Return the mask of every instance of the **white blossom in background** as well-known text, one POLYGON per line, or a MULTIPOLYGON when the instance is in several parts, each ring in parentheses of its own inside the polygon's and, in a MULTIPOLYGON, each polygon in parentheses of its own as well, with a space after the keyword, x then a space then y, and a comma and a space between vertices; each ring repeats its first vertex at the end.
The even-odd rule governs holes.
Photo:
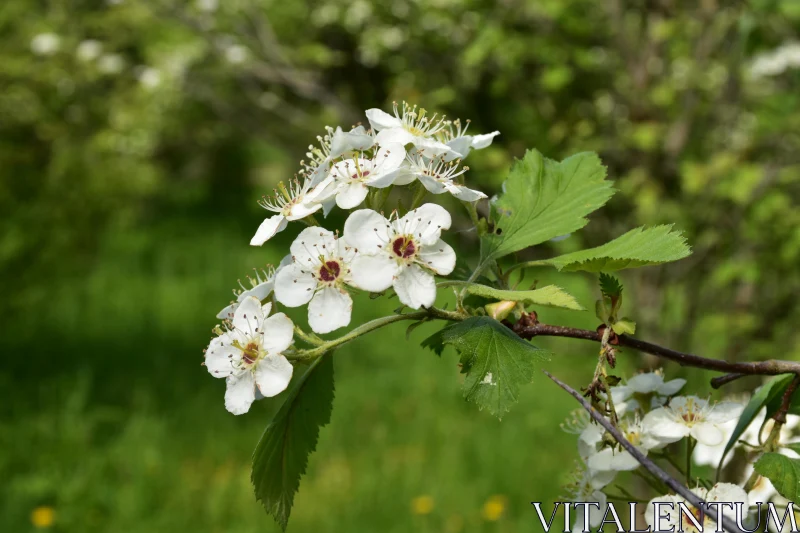
POLYGON ((488 197, 483 193, 469 188, 454 181, 467 171, 469 167, 460 167, 460 159, 448 162, 442 157, 427 158, 419 152, 412 152, 407 155, 405 172, 418 179, 429 192, 436 195, 446 193, 450 193, 459 200, 473 202, 488 197))
POLYGON ((638 374, 629 379, 625 384, 611 387, 612 400, 618 413, 621 414, 629 411, 642 410, 658 407, 666 403, 667 398, 677 393, 686 383, 685 379, 675 379, 665 382, 662 371, 658 371, 638 374), (646 405, 642 406, 640 400, 645 400, 646 405))
POLYGON ((317 333, 324 334, 350 324, 353 301, 345 286, 351 284, 351 265, 356 252, 328 230, 318 227, 310 227, 302 231, 291 245, 292 263, 281 269, 276 276, 275 289, 275 297, 281 303, 290 307, 296 307, 308 304, 308 319, 310 327, 317 333))
POLYGON ((459 154, 462 159, 467 157, 472 149, 482 149, 488 147, 493 141, 494 137, 500 134, 499 130, 488 134, 476 135, 475 136, 467 134, 470 123, 468 119, 462 129, 461 119, 456 119, 447 123, 448 127, 440 132, 440 140, 450 147, 452 152, 445 157, 445 161, 449 161, 459 157, 454 154, 459 154))
POLYGON ((235 415, 247 413, 256 396, 256 387, 264 397, 273 397, 287 388, 294 369, 283 353, 293 342, 293 322, 281 312, 269 317, 271 303, 263 305, 257 298, 251 296, 242 301, 236 311, 228 329, 212 340, 205 353, 205 365, 212 376, 226 379, 225 408, 235 415))
POLYGON ((323 202, 331 198, 335 198, 336 205, 343 209, 351 209, 362 203, 368 194, 368 187, 384 188, 393 184, 397 175, 397 171, 405 157, 405 148, 401 145, 385 144, 371 157, 360 151, 354 152, 352 158, 345 158, 333 164, 327 176, 308 197, 316 201, 323 202))
POLYGON ((206 12, 214 12, 218 9, 219 5, 219 0, 195 0, 195 4, 198 10, 206 12))
MULTIPOLYGON (((573 476, 573 481, 565 488, 568 492, 566 497, 571 503, 596 502, 601 506, 598 510, 596 506, 588 506, 589 512, 589 524, 592 529, 600 526, 607 501, 607 496, 600 490, 609 484, 614 478, 617 472, 594 472, 587 468, 580 468, 573 476)), ((575 515, 573 522, 572 533, 582 533, 585 520, 583 506, 574 509, 575 515)))
MULTIPOLYGON (((645 521, 655 532, 659 527, 662 532, 666 530, 683 531, 689 533, 712 532, 716 530, 716 523, 706 514, 700 521, 701 512, 681 496, 677 495, 664 495, 655 498, 648 503, 645 509, 645 521), (660 519, 657 525, 654 513, 654 502, 673 503, 674 510, 667 507, 668 512, 663 513, 664 518, 660 519), (691 512, 697 519, 703 530, 698 530, 686 515, 678 512, 678 503, 684 503, 691 512)), ((739 486, 728 483, 716 483, 710 490, 700 487, 692 489, 693 493, 701 499, 707 502, 728 502, 734 504, 741 502, 745 511, 749 506, 748 494, 739 486)), ((724 513, 732 519, 735 517, 734 512, 728 507, 723 507, 724 513)))
POLYGON ((236 64, 236 65, 244 63, 248 57, 248 49, 241 45, 236 44, 225 47, 223 54, 227 62, 231 64, 236 64))
POLYGON ((98 58, 102 52, 102 43, 96 40, 89 39, 80 42, 76 48, 75 54, 78 60, 84 62, 91 62, 98 58))
MULTIPOLYGON (((586 461, 588 467, 594 471, 629 471, 637 468, 640 464, 628 451, 617 446, 613 447, 606 446, 595 453, 589 455, 586 461)), ((632 418, 628 417, 619 420, 618 428, 629 442, 635 446, 645 457, 651 449, 663 448, 666 444, 648 433, 644 427, 642 422, 637 416, 632 418)))
POLYGON ((362 126, 356 126, 348 132, 343 131, 341 127, 334 128, 325 126, 326 134, 317 136, 318 146, 310 145, 306 154, 307 160, 300 161, 301 169, 299 174, 309 180, 312 186, 316 186, 326 178, 333 160, 351 151, 363 151, 372 147, 376 139, 362 126))
POLYGON ((254 246, 261 246, 279 232, 284 230, 287 226, 289 221, 299 220, 312 214, 322 208, 322 204, 313 202, 307 202, 306 197, 311 189, 311 183, 308 179, 303 181, 295 180, 287 188, 280 183, 281 191, 276 190, 272 198, 263 197, 259 204, 265 209, 277 213, 262 222, 250 242, 254 246))
POLYGON ((142 67, 139 71, 137 78, 141 86, 146 89, 152 90, 158 87, 162 82, 162 74, 158 69, 151 67, 142 67))
POLYGON ((56 34, 47 32, 35 35, 31 40, 30 47, 34 54, 42 56, 47 56, 55 54, 59 51, 61 43, 61 38, 56 34))
POLYGON ((400 108, 396 102, 393 104, 394 116, 376 108, 366 110, 366 115, 372 128, 377 134, 375 141, 379 146, 387 143, 404 145, 412 144, 419 151, 429 157, 433 157, 446 154, 455 158, 461 157, 460 153, 456 152, 443 142, 437 140, 437 136, 444 131, 448 124, 444 116, 433 115, 429 117, 426 110, 403 102, 400 108))
POLYGON ((769 52, 763 53, 756 56, 750 66, 750 74, 755 78, 759 78, 779 75, 788 70, 793 69, 800 68, 800 43, 796 42, 788 42, 769 52))
POLYGON ((255 277, 247 277, 251 288, 246 288, 239 282, 241 290, 234 290, 235 301, 224 308, 217 314, 217 319, 231 319, 242 301, 249 297, 255 297, 260 301, 266 299, 272 292, 274 288, 275 276, 280 269, 292 262, 291 256, 287 255, 281 262, 277 269, 270 266, 265 270, 261 272, 256 271, 255 277))
POLYGON ((643 420, 644 431, 666 443, 676 442, 689 435, 704 445, 714 446, 723 441, 725 434, 720 425, 738 418, 744 408, 742 404, 734 402, 721 402, 710 406, 707 400, 694 396, 674 397, 668 406, 658 408, 648 413, 643 420))
POLYGON ((97 61, 97 67, 99 71, 105 74, 117 74, 121 72, 125 65, 124 59, 118 54, 103 54, 97 61))
POLYGON ((379 292, 393 287, 402 304, 414 309, 433 306, 436 296, 436 287, 433 273, 443 275, 451 273, 455 266, 456 257, 453 249, 440 238, 442 230, 450 229, 451 215, 441 206, 434 204, 425 204, 401 217, 388 220, 375 211, 366 209, 353 212, 348 218, 344 227, 344 239, 359 252, 352 264, 352 280, 356 287, 373 292, 379 292))

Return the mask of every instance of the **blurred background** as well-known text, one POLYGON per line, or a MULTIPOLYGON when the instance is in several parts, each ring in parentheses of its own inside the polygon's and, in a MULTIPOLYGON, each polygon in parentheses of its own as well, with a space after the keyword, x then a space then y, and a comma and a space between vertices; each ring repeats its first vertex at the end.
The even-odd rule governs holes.
MULTIPOLYGON (((364 122, 363 110, 404 99, 471 122, 472 133, 503 132, 490 148, 470 154, 468 182, 490 194, 497 191, 514 157, 533 147, 556 159, 584 150, 599 151, 619 192, 581 233, 521 255, 533 259, 597 244, 642 224, 673 223, 687 235, 695 254, 677 264, 623 273, 626 313, 639 323, 638 336, 679 349, 727 359, 800 358, 797 299, 800 294, 800 3, 795 0, 461 0, 195 0, 5 0, 0 7, 0 377, 0 530, 10 532, 278 531, 253 496, 249 480, 250 455, 277 402, 259 401, 247 416, 235 417, 223 410, 224 382, 211 379, 200 363, 218 311, 230 301, 237 279, 281 258, 299 227, 288 230, 261 249, 247 243, 266 213, 256 201, 298 170, 298 162, 324 126, 364 122)), ((575 437, 558 429, 574 403, 553 385, 539 378, 501 422, 462 401, 456 357, 448 351, 441 360, 417 345, 430 331, 420 327, 407 342, 400 324, 350 345, 336 354, 337 392, 331 424, 324 429, 295 503, 290 531, 513 532, 537 530, 531 501, 557 500, 577 458, 575 437)), ((558 353, 547 368, 576 386, 585 384, 593 368, 596 345, 543 339, 539 343, 558 353)), ((541 271, 530 278, 567 287, 589 309, 597 296, 595 277, 541 271)), ((390 312, 396 301, 356 299, 354 323, 390 312)), ((541 311, 546 322, 594 328, 594 314, 541 311)), ((667 377, 689 377, 692 387, 708 392, 706 376, 667 365, 667 377)), ((657 363, 633 353, 622 357, 621 376, 657 363)), ((455 232, 450 238, 469 248, 469 236, 455 232)))

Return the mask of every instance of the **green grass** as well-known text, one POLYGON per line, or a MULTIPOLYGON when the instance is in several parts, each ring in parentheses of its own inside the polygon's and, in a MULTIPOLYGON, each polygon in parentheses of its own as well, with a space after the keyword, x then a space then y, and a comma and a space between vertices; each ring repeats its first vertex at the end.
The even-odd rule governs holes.
MULTIPOLYGON (((48 303, 4 325, 9 356, 0 377, 5 403, 0 410, 0 531, 32 531, 31 512, 41 505, 56 510, 52 531, 199 532, 278 531, 277 527, 254 498, 249 480, 250 455, 277 402, 258 401, 247 415, 235 417, 223 410, 224 381, 212 379, 200 365, 216 312, 230 300, 230 288, 254 266, 278 261, 290 235, 263 249, 248 248, 249 228, 178 220, 135 231, 110 231, 95 270, 51 290, 48 303)), ((513 532, 531 531, 537 518, 529 502, 557 500, 577 457, 574 436, 563 433, 558 425, 575 406, 568 396, 542 376, 524 390, 519 403, 501 422, 462 400, 456 355, 447 350, 441 359, 418 345, 434 326, 417 329, 406 342, 404 325, 395 325, 350 344, 335 354, 336 396, 331 424, 324 428, 297 497, 289 531, 352 532, 436 531, 513 532), (499 521, 486 521, 481 509, 492 495, 503 495, 507 506, 499 521), (425 494, 435 501, 431 513, 422 516, 412 513, 411 500, 425 494)), ((560 353, 546 368, 579 386, 592 370, 595 345, 546 339, 539 343, 560 353)), ((353 323, 390 313, 397 300, 356 298, 353 323)), ((557 281, 588 307, 593 303, 585 277, 568 274, 557 281)), ((544 310, 544 319, 591 328, 594 314, 544 310)), ((292 317, 302 321, 303 310, 289 310, 292 317)))

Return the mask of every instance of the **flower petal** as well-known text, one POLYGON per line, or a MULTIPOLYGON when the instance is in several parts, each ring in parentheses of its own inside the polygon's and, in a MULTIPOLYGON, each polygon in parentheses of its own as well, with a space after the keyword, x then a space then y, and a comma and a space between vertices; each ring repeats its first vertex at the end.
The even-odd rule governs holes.
POLYGON ((250 245, 255 246, 261 246, 277 233, 285 229, 288 223, 285 217, 281 214, 277 214, 264 220, 259 227, 250 242, 250 245))
POLYGON ((379 252, 389 241, 389 234, 390 224, 383 216, 373 210, 363 209, 354 212, 349 216, 344 225, 344 238, 347 243, 357 249, 359 253, 363 253, 370 254, 379 252))
POLYGON ((657 391, 659 395, 666 396, 671 396, 675 394, 686 384, 686 380, 681 378, 677 378, 664 383, 658 387, 657 391))
POLYGON ((474 149, 482 149, 488 147, 492 142, 494 137, 500 134, 499 130, 494 132, 480 135, 476 135, 472 137, 471 147, 474 149))
POLYGON ((281 354, 292 344, 294 324, 284 313, 277 313, 264 320, 262 328, 262 347, 271 355, 281 354))
POLYGON ((282 355, 268 355, 260 360, 255 371, 255 381, 261 394, 265 397, 271 397, 275 396, 287 388, 293 373, 293 367, 289 361, 282 355))
POLYGON ((392 286, 393 280, 399 268, 397 263, 390 255, 383 253, 369 255, 361 254, 357 255, 351 263, 350 284, 360 289, 372 292, 380 292, 387 289, 392 286))
POLYGON ((706 418, 707 421, 716 424, 727 422, 738 418, 744 410, 744 405, 737 402, 721 402, 714 405, 711 411, 706 418))
POLYGON ((686 425, 675 422, 671 417, 666 408, 658 408, 648 413, 642 421, 643 431, 660 440, 667 442, 675 442, 683 438, 689 434, 689 429, 686 425))
POLYGON ((427 203, 412 211, 394 223, 399 234, 405 234, 409 233, 413 234, 421 244, 428 245, 436 243, 439 239, 442 230, 446 230, 450 228, 451 222, 451 217, 448 211, 438 204, 427 203))
POLYGON ((474 202, 487 197, 487 195, 482 192, 468 188, 464 186, 453 184, 447 189, 453 196, 462 201, 470 202, 474 202))
POLYGON ((336 238, 333 232, 321 227, 315 226, 304 229, 293 242, 290 247, 291 254, 295 263, 302 266, 307 269, 312 269, 319 264, 319 260, 320 256, 328 256, 330 251, 334 250, 336 245, 336 238))
POLYGON ((327 287, 316 293, 309 304, 308 311, 308 319, 311 329, 318 334, 324 334, 348 325, 351 319, 352 305, 352 300, 349 294, 344 290, 333 287, 327 287))
POLYGON ((435 301, 436 295, 436 287, 434 277, 430 274, 421 269, 418 265, 413 264, 399 271, 393 283, 393 286, 401 302, 412 309, 418 309, 421 307, 431 307, 435 301))
POLYGON ((438 156, 444 156, 444 160, 452 160, 452 156, 455 155, 455 158, 463 158, 463 154, 457 152, 448 145, 433 139, 417 136, 413 136, 411 141, 422 156, 432 159, 438 156))
POLYGON ((446 143, 448 147, 450 147, 453 152, 447 155, 443 160, 447 162, 460 158, 458 157, 465 158, 469 154, 473 140, 472 135, 466 135, 454 138, 446 143))
POLYGON ((442 194, 446 192, 445 185, 439 181, 428 175, 423 173, 417 174, 417 178, 427 190, 433 194, 442 194))
POLYGON ((289 216, 286 217, 287 220, 292 221, 299 220, 312 214, 322 208, 323 204, 309 201, 302 201, 295 204, 291 207, 289 216))
POLYGON ((701 422, 694 425, 690 428, 690 435, 695 438, 698 442, 708 446, 715 446, 723 442, 724 438, 723 432, 715 425, 708 423, 701 422))
POLYGON ((375 173, 384 174, 398 169, 405 159, 406 151, 402 144, 396 144, 388 143, 383 145, 374 158, 375 166, 373 170, 375 173))
POLYGON ((276 276, 275 295, 276 299, 281 303, 289 307, 297 307, 308 303, 313 296, 317 285, 317 281, 310 272, 303 270, 298 264, 292 264, 280 270, 276 276))
POLYGON ((686 501, 683 498, 676 495, 663 495, 653 499, 646 505, 644 517, 646 523, 654 531, 669 531, 672 526, 672 531, 678 531, 679 522, 678 503, 686 501), (654 516, 655 509, 654 502, 662 502, 666 504, 672 504, 672 506, 662 506, 662 512, 664 518, 659 520, 658 517, 654 516))
POLYGON ((240 415, 246 413, 255 399, 255 383, 253 373, 248 371, 235 375, 229 376, 226 381, 225 406, 228 411, 235 415, 240 415))
POLYGON ((219 378, 226 377, 234 373, 235 369, 234 365, 241 359, 241 351, 230 344, 227 340, 226 336, 221 336, 213 339, 206 350, 205 357, 205 365, 209 373, 213 376, 219 378))
POLYGON ((353 182, 342 184, 337 190, 336 203, 340 208, 348 210, 356 207, 364 201, 368 193, 368 189, 366 185, 359 181, 353 181, 353 182))
POLYGON ((234 317, 232 323, 234 328, 251 336, 255 336, 256 332, 260 329, 264 319, 261 302, 256 298, 251 296, 244 299, 234 313, 234 317))
POLYGON ((448 275, 453 271, 456 261, 456 255, 452 247, 450 247, 447 243, 440 239, 432 245, 422 246, 419 253, 419 261, 439 275, 448 275))
POLYGON ((367 150, 374 144, 374 138, 368 134, 363 126, 357 126, 349 132, 344 132, 338 127, 331 140, 330 156, 334 158, 338 157, 346 152, 354 150, 367 150))
POLYGON ((395 116, 389 114, 380 109, 375 108, 367 109, 365 113, 370 124, 373 130, 378 131, 389 128, 402 128, 402 121, 395 116))
POLYGON ((404 146, 414 142, 415 138, 410 132, 401 127, 393 127, 386 129, 384 129, 376 135, 375 142, 380 146, 391 144, 399 144, 404 146))

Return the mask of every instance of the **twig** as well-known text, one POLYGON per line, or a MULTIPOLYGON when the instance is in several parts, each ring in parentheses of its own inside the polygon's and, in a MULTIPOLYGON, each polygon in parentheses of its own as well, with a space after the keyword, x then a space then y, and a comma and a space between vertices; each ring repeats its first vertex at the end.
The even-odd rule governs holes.
MULTIPOLYGON (((716 522, 718 517, 714 509, 708 507, 703 500, 668 474, 655 463, 644 455, 622 435, 622 433, 584 399, 581 394, 546 371, 542 371, 555 383, 574 397, 588 412, 592 418, 609 432, 619 444, 629 452, 645 469, 696 508, 704 511, 710 518, 716 522)), ((729 532, 742 532, 731 519, 724 516, 719 517, 725 530, 729 532)))
POLYGON ((797 374, 788 386, 783 395, 781 405, 772 418, 779 424, 786 424, 786 416, 791 406, 792 398, 800 383, 800 374, 797 374))
POLYGON ((743 373, 731 373, 711 379, 711 384, 712 388, 717 389, 729 383, 739 379, 748 375, 743 373))
MULTIPOLYGON (((676 362, 682 365, 729 373, 737 373, 749 375, 774 375, 794 373, 800 376, 800 362, 780 360, 770 360, 758 362, 732 362, 716 359, 712 359, 678 351, 624 335, 620 335, 611 343, 632 348, 676 362)), ((574 338, 602 342, 602 334, 595 331, 543 324, 528 325, 517 323, 512 328, 521 338, 530 339, 537 336, 550 336, 574 338)))

